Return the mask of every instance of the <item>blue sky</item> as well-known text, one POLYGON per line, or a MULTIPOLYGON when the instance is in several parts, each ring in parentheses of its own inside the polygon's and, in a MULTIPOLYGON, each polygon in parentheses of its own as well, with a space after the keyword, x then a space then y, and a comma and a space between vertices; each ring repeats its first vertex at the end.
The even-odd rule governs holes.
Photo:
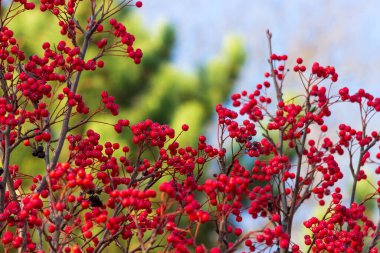
POLYGON ((142 15, 147 26, 153 29, 158 22, 167 21, 175 25, 178 37, 174 58, 178 66, 185 69, 191 69, 216 55, 222 46, 223 38, 228 35, 235 35, 243 39, 248 53, 248 60, 240 79, 238 89, 261 81, 262 73, 265 69, 267 48, 266 44, 265 31, 269 28, 274 34, 274 48, 279 53, 288 53, 291 59, 304 55, 310 63, 317 61, 327 65, 334 65, 340 74, 342 81, 353 87, 358 85, 363 86, 374 92, 380 92, 377 75, 380 58, 379 48, 380 42, 380 16, 378 12, 380 5, 379 1, 334 0, 306 1, 296 0, 282 1, 236 0, 232 1, 222 0, 183 0, 179 1, 167 0, 146 0, 143 7, 137 11, 142 15))

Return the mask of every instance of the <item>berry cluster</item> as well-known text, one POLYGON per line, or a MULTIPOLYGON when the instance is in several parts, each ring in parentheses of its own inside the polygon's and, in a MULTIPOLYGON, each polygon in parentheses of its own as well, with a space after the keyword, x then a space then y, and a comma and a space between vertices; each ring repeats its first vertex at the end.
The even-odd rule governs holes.
MULTIPOLYGON (((83 128, 100 112, 107 111, 116 116, 120 112, 115 100, 107 91, 102 92, 100 106, 94 110, 86 106, 79 88, 82 73, 94 71, 105 66, 101 58, 105 55, 119 54, 121 50, 137 64, 141 61, 143 51, 134 48, 135 38, 122 23, 111 17, 132 1, 89 2, 91 11, 84 28, 76 10, 82 1, 41 0, 40 10, 57 16, 61 34, 66 38, 55 44, 43 43, 43 54, 26 56, 11 30, 4 25, 0 30, 0 91, 0 145, 2 165, 0 172, 0 231, 1 245, 7 253, 16 248, 20 252, 51 252, 100 253, 117 246, 122 252, 206 252, 215 253, 240 251, 249 252, 298 252, 302 250, 314 252, 360 252, 368 248, 371 253, 378 252, 380 223, 365 213, 373 204, 379 204, 380 180, 370 176, 369 168, 376 166, 375 173, 380 174, 379 133, 370 121, 380 110, 380 99, 361 89, 352 94, 347 87, 340 88, 339 95, 330 95, 331 87, 339 79, 334 67, 313 63, 308 77, 302 58, 298 58, 293 69, 301 79, 301 93, 292 99, 284 100, 283 89, 288 72, 286 68, 287 56, 269 53, 269 71, 264 74, 265 80, 248 91, 232 94, 232 107, 216 105, 217 122, 215 143, 210 143, 205 136, 199 136, 197 146, 183 146, 179 137, 191 128, 185 123, 178 134, 168 125, 148 119, 133 124, 122 118, 112 125, 116 133, 121 133, 126 143, 104 141, 96 131, 83 128), (333 105, 338 103, 359 107, 360 125, 358 129, 343 122, 339 125, 335 139, 325 120, 334 114, 333 105), (322 218, 310 217, 303 223, 310 231, 301 243, 294 236, 295 220, 302 207, 315 200, 326 213, 322 218), (12 163, 15 153, 32 147, 31 156, 41 157, 42 170, 36 172, 12 163), (339 185, 347 173, 349 180, 350 196, 346 197, 339 185), (358 182, 367 184, 368 192, 366 196, 358 196, 358 182), (97 55, 88 56, 87 48, 95 46, 97 55), (206 232, 215 236, 203 236, 206 232)), ((34 4, 17 0, 20 11, 34 8, 34 4)), ((13 19, 13 9, 4 9, 6 24, 13 19)), ((135 1, 134 6, 142 8, 142 1, 135 1)))
MULTIPOLYGON (((364 205, 358 205, 354 203, 348 208, 340 204, 333 205, 330 209, 329 216, 324 219, 320 220, 314 217, 304 222, 305 227, 311 230, 315 238, 312 238, 308 235, 305 236, 305 245, 312 245, 312 252, 362 252, 364 244, 364 237, 369 235, 369 231, 375 230, 376 226, 368 218, 364 213, 365 209, 364 205)), ((338 203, 342 197, 338 187, 335 191, 336 193, 333 199, 337 200, 338 203)))

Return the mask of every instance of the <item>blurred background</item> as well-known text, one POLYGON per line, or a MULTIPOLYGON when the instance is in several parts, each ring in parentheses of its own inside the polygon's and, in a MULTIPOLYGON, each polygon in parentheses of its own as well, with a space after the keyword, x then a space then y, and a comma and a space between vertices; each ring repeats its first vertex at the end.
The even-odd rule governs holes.
MULTIPOLYGON (((334 66, 339 74, 339 80, 334 89, 346 86, 355 91, 359 88, 365 88, 376 96, 380 91, 378 80, 380 64, 380 28, 379 1, 330 0, 310 1, 292 0, 286 1, 228 0, 145 0, 141 9, 130 8, 119 16, 129 31, 136 35, 136 46, 143 50, 144 56, 141 66, 135 66, 128 58, 117 57, 105 59, 106 66, 101 72, 87 73, 84 77, 81 88, 89 107, 96 108, 99 102, 99 91, 106 90, 115 97, 121 106, 120 117, 130 119, 133 124, 148 118, 167 124, 178 130, 183 123, 189 123, 191 131, 180 137, 183 144, 194 145, 199 134, 206 133, 211 140, 215 136, 214 108, 217 103, 228 103, 228 98, 231 93, 245 89, 249 91, 264 79, 263 73, 268 70, 267 58, 268 54, 266 32, 268 28, 273 34, 273 47, 275 53, 289 55, 288 67, 292 67, 297 57, 303 57, 307 66, 311 66, 314 61, 334 66)), ((61 40, 56 34, 58 26, 53 19, 48 20, 45 15, 21 15, 14 24, 13 29, 24 45, 28 54, 41 52, 41 44, 53 36, 55 41, 61 40)), ((328 123, 335 125, 343 122, 354 125, 358 122, 351 118, 351 111, 338 107, 339 113, 328 123)), ((290 75, 285 84, 285 89, 294 94, 301 86, 298 80, 290 75)), ((126 139, 125 136, 112 136, 111 128, 98 129, 109 138, 126 139)), ((28 158, 22 162, 25 168, 42 166, 28 158)), ((101 116, 101 120, 115 123, 114 118, 106 114, 101 116)), ((308 207, 307 214, 311 212, 312 207, 308 207)), ((83 9, 83 16, 89 10, 83 9)), ((93 128, 96 124, 87 127, 93 128)))
MULTIPOLYGON (((330 1, 326 0, 316 1, 306 1, 296 0, 284 1, 236 0, 232 1, 220 0, 183 0, 179 1, 161 0, 144 1, 144 7, 137 11, 147 28, 153 31, 163 23, 171 24, 174 29, 176 36, 172 57, 172 61, 175 66, 185 72, 191 72, 206 64, 216 56, 221 56, 221 51, 227 38, 236 38, 242 42, 245 55, 245 60, 231 91, 251 90, 257 83, 263 82, 263 73, 268 70, 267 58, 268 54, 266 32, 268 28, 273 34, 273 49, 275 53, 289 55, 288 67, 292 67, 297 57, 303 57, 306 66, 310 66, 316 61, 323 65, 330 65, 336 67, 339 77, 339 82, 332 88, 338 90, 345 85, 353 91, 363 88, 376 95, 380 93, 380 86, 378 82, 378 69, 380 65, 380 17, 377 13, 380 6, 380 2, 374 0, 366 1, 344 0, 330 1)), ((335 126, 343 122, 354 125, 359 122, 351 120, 353 111, 337 107, 338 113, 328 123, 335 126)), ((301 87, 298 79, 295 75, 289 74, 285 83, 285 89, 292 93, 301 87)))
MULTIPOLYGON (((380 39, 380 17, 377 13, 380 1, 332 1, 324 0, 316 2, 296 0, 287 1, 227 0, 183 0, 179 1, 159 0, 145 0, 142 9, 129 8, 118 17, 137 38, 135 45, 144 51, 144 59, 140 66, 133 65, 126 57, 110 57, 105 59, 106 67, 103 71, 87 74, 81 86, 90 105, 97 106, 99 91, 106 89, 115 96, 121 107, 121 116, 136 122, 148 118, 171 125, 178 129, 185 120, 193 130, 188 139, 188 144, 210 123, 216 103, 224 103, 232 92, 245 89, 249 90, 264 79, 263 73, 268 70, 267 61, 268 51, 266 35, 267 28, 273 33, 273 47, 275 53, 289 55, 288 67, 292 67, 297 57, 304 57, 306 67, 317 61, 324 65, 335 66, 340 76, 338 84, 334 85, 335 90, 347 85, 352 91, 362 87, 375 94, 380 92, 377 74, 380 63, 379 51, 380 39)), ((41 43, 47 40, 57 41, 61 39, 56 33, 58 26, 53 18, 49 20, 47 15, 21 15, 13 24, 13 28, 28 54, 41 52, 41 43)), ((285 83, 285 88, 292 92, 296 92, 300 85, 296 78, 290 74, 285 83)), ((343 111, 338 116, 345 120, 351 116, 343 111)), ((89 10, 82 9, 83 18, 89 10)))
POLYGON ((147 27, 154 29, 161 21, 166 21, 172 24, 176 30, 177 40, 172 60, 182 69, 189 70, 205 62, 217 54, 222 46, 222 42, 226 35, 235 35, 242 39, 247 53, 247 61, 239 78, 237 88, 249 87, 253 83, 261 80, 262 73, 266 67, 267 45, 265 34, 266 29, 270 29, 274 34, 273 44, 276 52, 289 54, 291 63, 297 56, 303 56, 308 62, 319 61, 323 64, 329 64, 337 67, 343 83, 371 87, 374 92, 379 90, 376 72, 379 61, 380 29, 380 17, 377 13, 380 3, 374 0, 366 1, 357 1, 353 0, 343 1, 330 1, 326 0, 316 1, 302 1, 298 0, 280 1, 236 0, 232 1, 220 0, 184 0, 180 1, 160 0, 146 0, 142 9, 138 11, 147 27))

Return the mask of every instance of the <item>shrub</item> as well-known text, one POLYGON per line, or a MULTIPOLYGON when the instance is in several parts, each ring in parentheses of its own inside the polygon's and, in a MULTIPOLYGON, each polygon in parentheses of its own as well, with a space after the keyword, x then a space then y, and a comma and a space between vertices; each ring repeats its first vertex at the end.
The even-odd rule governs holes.
POLYGON ((38 5, 42 13, 56 16, 64 39, 55 45, 44 42, 42 55, 26 56, 9 26, 20 13, 36 8, 34 3, 23 0, 13 2, 2 12, 1 23, 0 119, 2 162, 0 190, 0 214, 1 242, 6 252, 17 250, 21 252, 103 252, 112 244, 123 252, 223 252, 244 251, 300 252, 303 247, 309 252, 377 252, 380 222, 372 220, 365 211, 369 203, 374 202, 379 205, 379 180, 370 178, 366 172, 374 167, 376 177, 380 173, 378 143, 380 139, 378 130, 369 122, 380 109, 380 100, 362 89, 352 93, 347 87, 339 88, 339 94, 332 94, 330 88, 339 79, 334 67, 314 63, 308 73, 300 57, 290 72, 285 66, 287 55, 273 55, 269 31, 269 69, 262 84, 258 84, 251 92, 245 91, 231 95, 233 108, 217 105, 218 122, 215 131, 218 137, 216 146, 209 143, 204 136, 199 136, 197 147, 181 146, 179 136, 192 129, 185 123, 178 135, 169 126, 148 120, 131 125, 127 119, 118 119, 110 130, 132 137, 125 143, 101 142, 99 134, 90 128, 83 136, 74 132, 78 128, 84 126, 101 112, 108 111, 116 116, 119 111, 113 97, 105 91, 99 96, 100 106, 94 110, 89 109, 78 90, 82 72, 93 71, 104 66, 102 56, 113 54, 129 56, 137 65, 142 60, 142 50, 133 47, 135 39, 113 15, 126 6, 143 6, 140 1, 56 1, 42 0, 38 5), (358 107, 361 128, 356 129, 346 124, 340 124, 335 139, 325 123, 326 118, 333 115, 332 105, 346 103, 358 107), (294 237, 294 222, 300 209, 314 197, 324 211, 323 217, 310 217, 302 224, 311 231, 302 240, 294 237), (43 159, 45 166, 40 174, 13 163, 14 154, 20 150, 31 159, 43 159), (301 93, 292 99, 285 100, 283 94, 284 78, 291 72, 300 77, 301 93), (360 202, 356 201, 358 181, 365 181, 368 191, 360 202), (78 5, 87 5, 91 16, 83 20, 77 13, 78 5), (345 196, 341 182, 344 175, 350 176, 349 196, 345 196), (98 47, 98 55, 89 57, 86 53, 90 46, 98 47), (205 230, 214 241, 208 242, 204 239, 205 230), (250 223, 260 217, 261 223, 250 223), (105 34, 114 36, 111 40, 105 34))

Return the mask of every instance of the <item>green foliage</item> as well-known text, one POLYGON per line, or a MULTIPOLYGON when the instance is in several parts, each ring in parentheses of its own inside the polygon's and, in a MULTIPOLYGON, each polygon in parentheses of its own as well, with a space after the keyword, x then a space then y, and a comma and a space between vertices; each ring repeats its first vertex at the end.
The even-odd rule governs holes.
MULTIPOLYGON (((191 135, 186 135, 184 142, 188 144, 194 144, 195 137, 200 134, 211 115, 217 103, 224 101, 229 94, 245 60, 245 53, 241 41, 236 38, 228 38, 221 52, 212 60, 192 72, 183 72, 170 63, 171 55, 175 42, 175 32, 173 26, 166 24, 161 24, 152 32, 143 28, 141 20, 133 12, 126 12, 119 15, 118 20, 123 21, 128 29, 137 37, 136 45, 142 49, 144 53, 143 61, 138 67, 124 57, 110 56, 105 58, 105 67, 100 71, 86 73, 81 81, 80 88, 87 104, 93 108, 99 105, 99 94, 102 90, 106 90, 115 97, 120 107, 120 117, 129 119, 133 124, 146 118, 150 118, 161 123, 169 124, 179 130, 182 123, 189 122, 191 130, 191 135)), ((57 43, 61 39, 52 33, 58 29, 58 21, 51 17, 48 21, 46 16, 38 15, 37 11, 33 14, 21 15, 12 28, 23 43, 26 53, 32 55, 40 52, 41 45, 48 37, 50 41, 57 43), (29 29, 24 29, 27 22, 29 29), (43 33, 39 32, 43 26, 43 33)), ((94 128, 103 135, 107 134, 107 139, 112 129, 107 127, 100 129, 91 123, 87 128, 94 128)), ((97 120, 114 124, 115 120, 110 116, 102 114, 102 118, 97 120)), ((98 51, 90 51, 89 55, 95 55, 98 51)))

